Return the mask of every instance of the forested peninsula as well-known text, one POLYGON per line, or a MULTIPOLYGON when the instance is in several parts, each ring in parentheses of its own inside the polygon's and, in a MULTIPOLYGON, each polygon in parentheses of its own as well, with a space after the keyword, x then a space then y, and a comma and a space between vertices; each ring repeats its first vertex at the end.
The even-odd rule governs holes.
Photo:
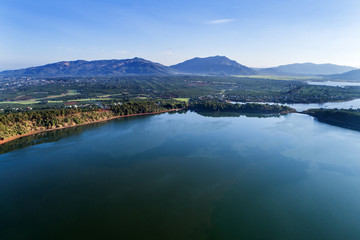
POLYGON ((154 114, 182 109, 186 107, 186 103, 184 102, 165 103, 153 102, 142 102, 134 103, 131 102, 127 103, 119 103, 119 104, 102 107, 86 108, 67 108, 57 109, 35 110, 23 112, 7 113, 0 116, 0 144, 2 144, 18 138, 42 132, 71 127, 109 120, 122 117, 141 115, 154 114))
POLYGON ((314 117, 320 121, 329 124, 337 126, 356 130, 360 131, 360 109, 311 109, 304 112, 303 113, 307 114, 314 117))

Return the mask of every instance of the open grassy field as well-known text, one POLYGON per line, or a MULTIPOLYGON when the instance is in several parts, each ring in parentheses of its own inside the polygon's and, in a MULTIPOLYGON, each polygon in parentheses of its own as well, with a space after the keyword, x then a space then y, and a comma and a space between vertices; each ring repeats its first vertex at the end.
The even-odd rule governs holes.
POLYGON ((15 101, 6 101, 0 102, 0 104, 15 104, 28 105, 40 103, 41 102, 35 99, 30 99, 32 100, 15 101))
POLYGON ((48 103, 63 103, 63 101, 59 101, 52 100, 48 101, 48 103))
POLYGON ((63 97, 67 96, 71 96, 81 94, 79 93, 75 90, 68 90, 67 92, 59 95, 51 95, 44 98, 35 99, 38 100, 42 100, 51 99, 63 97))
POLYGON ((113 94, 101 95, 98 97, 103 98, 107 98, 117 96, 121 96, 125 94, 122 93, 118 93, 120 94, 113 94))
POLYGON ((83 98, 85 99, 80 99, 68 100, 68 102, 82 102, 91 101, 95 101, 108 100, 104 98, 83 98))
POLYGON ((190 98, 172 98, 175 100, 184 102, 188 103, 190 98))

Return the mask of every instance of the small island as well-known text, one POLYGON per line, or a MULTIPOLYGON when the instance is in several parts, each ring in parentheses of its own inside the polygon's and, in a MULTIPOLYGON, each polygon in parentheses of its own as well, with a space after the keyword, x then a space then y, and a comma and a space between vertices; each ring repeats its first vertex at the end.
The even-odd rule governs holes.
POLYGON ((217 101, 199 101, 193 102, 190 106, 190 110, 193 110, 197 112, 231 112, 242 113, 273 114, 284 114, 293 113, 297 111, 290 107, 284 105, 272 104, 247 103, 241 104, 235 104, 227 102, 217 101))

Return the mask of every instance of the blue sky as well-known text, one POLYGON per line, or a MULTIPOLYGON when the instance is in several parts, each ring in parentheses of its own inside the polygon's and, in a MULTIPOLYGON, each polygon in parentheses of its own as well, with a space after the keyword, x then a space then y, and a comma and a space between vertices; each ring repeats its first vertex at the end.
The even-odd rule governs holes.
POLYGON ((32 66, 65 60, 76 60, 117 59, 141 57, 167 65, 174 64, 197 56, 202 57, 217 55, 224 55, 245 65, 253 67, 265 67, 297 62, 332 63, 360 67, 360 1, 356 0, 224 0, 220 1, 206 0, 126 0, 103 0, 99 1, 89 0, 2 0, 0 4, 0 70, 32 66))

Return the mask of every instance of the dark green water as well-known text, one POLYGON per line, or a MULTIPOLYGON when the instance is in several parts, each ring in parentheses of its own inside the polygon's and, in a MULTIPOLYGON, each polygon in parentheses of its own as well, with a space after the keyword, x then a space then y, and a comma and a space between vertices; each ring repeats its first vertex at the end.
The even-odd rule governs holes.
POLYGON ((203 239, 347 239, 360 239, 360 133, 320 123, 305 115, 295 114, 279 117, 261 118, 251 117, 206 117, 190 112, 184 114, 166 114, 117 120, 88 127, 64 130, 24 139, 1 147, 3 152, 11 151, 0 155, 0 239, 203 239), (30 146, 35 140, 38 144, 30 146))

